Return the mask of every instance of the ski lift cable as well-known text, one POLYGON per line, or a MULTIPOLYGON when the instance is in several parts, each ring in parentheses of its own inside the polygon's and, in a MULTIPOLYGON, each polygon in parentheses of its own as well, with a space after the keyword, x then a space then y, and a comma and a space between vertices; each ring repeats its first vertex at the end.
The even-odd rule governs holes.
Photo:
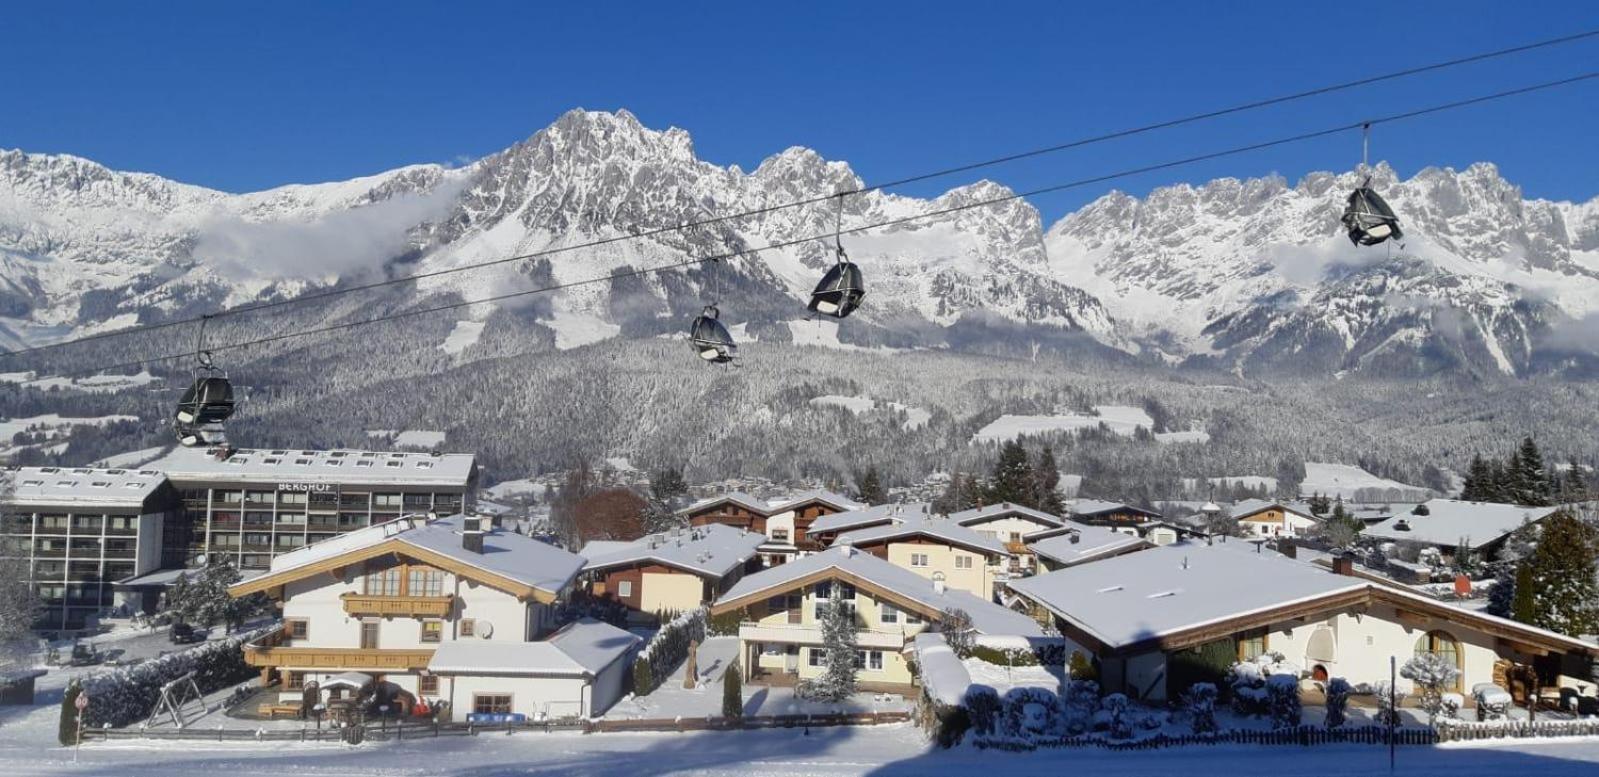
MULTIPOLYGON (((1392 123, 1587 81, 1599 79, 1599 70, 1565 78, 1498 92, 1255 143, 980 200, 820 234, 804 236, 732 252, 689 259, 646 268, 630 269, 605 275, 484 297, 447 303, 314 328, 298 330, 210 347, 210 352, 239 349, 463 308, 674 270, 802 244, 899 225, 1144 174, 1344 133, 1370 126, 1392 123)), ((93 374, 194 357, 192 351, 140 359, 65 373, 62 377, 93 374)))
MULTIPOLYGON (((291 298, 242 305, 205 314, 214 318, 227 317, 312 302, 354 293, 515 262, 652 237, 819 203, 846 194, 863 194, 954 175, 1100 143, 1283 104, 1436 71, 1599 37, 1599 28, 1527 44, 1447 60, 1134 127, 860 187, 836 193, 770 205, 754 209, 522 254, 366 283, 328 289, 291 298)), ((3 358, 59 349, 78 344, 195 323, 199 317, 190 317, 83 336, 60 342, 1 352, 3 358)))

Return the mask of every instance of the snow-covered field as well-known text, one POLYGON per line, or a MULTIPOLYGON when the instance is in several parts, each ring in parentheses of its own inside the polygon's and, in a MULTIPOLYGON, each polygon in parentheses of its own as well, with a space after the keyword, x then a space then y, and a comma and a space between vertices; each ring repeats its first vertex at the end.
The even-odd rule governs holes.
MULTIPOLYGON (((1137 428, 1154 429, 1154 421, 1143 408, 1129 406, 1101 405, 1095 407, 1096 415, 1072 413, 1048 415, 1004 415, 980 429, 974 436, 974 442, 998 442, 1013 439, 1020 435, 1088 429, 1104 424, 1111 432, 1131 437, 1137 428)), ((1209 439, 1208 433, 1201 431, 1162 432, 1154 436, 1162 443, 1205 442, 1209 439)))
POLYGON ((54 413, 30 417, 0 420, 0 439, 8 441, 16 434, 37 427, 46 432, 48 436, 72 426, 83 425, 101 426, 118 421, 137 421, 138 417, 130 415, 112 415, 88 417, 65 417, 54 413))
MULTIPOLYGON (((820 395, 810 400, 810 404, 817 406, 836 406, 845 408, 857 415, 873 411, 880 402, 869 397, 837 395, 820 395)), ((882 405, 892 410, 904 412, 907 416, 902 426, 908 430, 915 429, 925 425, 931 418, 931 412, 926 409, 892 401, 882 401, 882 405)))
POLYGON ((792 342, 796 345, 822 347, 848 351, 870 350, 883 353, 892 353, 898 350, 884 346, 869 349, 856 345, 842 342, 839 338, 839 322, 819 319, 814 321, 798 320, 786 322, 790 333, 792 342))
POLYGON ((443 445, 446 438, 446 432, 425 430, 369 430, 368 435, 373 438, 385 439, 392 445, 402 448, 431 449, 443 445))
POLYGON ((1394 489, 1413 492, 1418 496, 1425 497, 1428 491, 1421 487, 1379 477, 1356 466, 1334 463, 1306 461, 1305 466, 1306 475, 1300 487, 1301 494, 1320 494, 1330 497, 1342 496, 1347 499, 1353 498, 1359 489, 1394 489))
POLYGON ((126 452, 109 456, 94 463, 97 467, 130 469, 139 467, 160 457, 168 451, 168 447, 154 447, 126 452))
POLYGON ((445 352, 452 355, 457 355, 480 340, 486 323, 475 321, 457 321, 451 332, 438 347, 445 352))
POLYGON ((70 378, 46 376, 39 376, 33 372, 20 372, 0 373, 0 382, 12 383, 45 391, 54 390, 73 390, 94 393, 107 393, 151 384, 162 380, 146 371, 133 375, 97 375, 80 378, 70 378))

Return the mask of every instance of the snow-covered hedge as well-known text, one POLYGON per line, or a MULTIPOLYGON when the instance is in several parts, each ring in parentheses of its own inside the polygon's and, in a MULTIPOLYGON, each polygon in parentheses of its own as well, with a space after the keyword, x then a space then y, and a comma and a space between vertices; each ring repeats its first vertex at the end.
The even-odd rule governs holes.
POLYGON ((1352 687, 1344 678, 1334 677, 1328 681, 1325 691, 1325 726, 1330 729, 1335 729, 1344 725, 1347 720, 1347 711, 1348 701, 1352 691, 1352 687))
MULTIPOLYGON (((1266 652, 1251 661, 1241 661, 1230 666, 1227 680, 1231 693, 1231 702, 1234 712, 1245 715, 1265 715, 1273 713, 1273 697, 1268 686, 1271 678, 1278 675, 1289 677, 1297 684, 1300 674, 1298 667, 1290 663, 1280 653, 1266 652)), ((1286 699, 1278 703, 1286 705, 1286 699)))
POLYGON ((1182 697, 1184 708, 1189 717, 1192 731, 1196 734, 1214 733, 1219 728, 1214 709, 1220 692, 1213 683, 1194 683, 1182 697))
POLYGON ((118 728, 142 721, 148 717, 159 701, 161 687, 192 671, 200 691, 206 694, 251 678, 257 671, 243 661, 242 645, 263 636, 270 628, 214 641, 123 669, 89 676, 82 681, 82 688, 91 701, 85 712, 85 726, 99 727, 107 724, 118 728))
POLYGON ((702 607, 678 615, 665 622, 637 656, 636 661, 647 665, 647 671, 636 671, 634 693, 639 696, 649 695, 686 659, 690 644, 696 642, 703 643, 706 633, 707 609, 702 607))

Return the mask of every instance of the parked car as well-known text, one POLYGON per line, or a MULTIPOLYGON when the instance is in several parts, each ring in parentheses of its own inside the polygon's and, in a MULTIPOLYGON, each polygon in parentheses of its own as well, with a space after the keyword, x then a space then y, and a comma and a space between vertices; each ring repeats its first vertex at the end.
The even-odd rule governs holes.
POLYGON ((184 623, 173 623, 169 630, 169 641, 174 644, 189 644, 204 641, 204 633, 195 629, 192 625, 184 623))

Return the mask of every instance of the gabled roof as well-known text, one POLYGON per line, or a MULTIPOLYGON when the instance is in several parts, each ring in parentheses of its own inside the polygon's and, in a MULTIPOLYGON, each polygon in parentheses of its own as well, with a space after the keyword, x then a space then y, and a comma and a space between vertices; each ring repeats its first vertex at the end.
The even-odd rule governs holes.
POLYGON ((458 515, 430 520, 412 515, 357 530, 275 557, 266 573, 229 587, 233 597, 268 590, 290 582, 395 552, 409 556, 522 598, 548 603, 554 600, 582 570, 582 557, 527 536, 492 528, 485 532, 483 553, 467 550, 461 542, 466 516, 458 515))
POLYGON ((1064 525, 1064 518, 1010 502, 973 508, 950 514, 948 519, 965 526, 971 526, 1011 516, 1028 518, 1053 527, 1060 527, 1064 525))
POLYGON ((711 608, 713 615, 731 611, 763 600, 771 596, 825 580, 844 580, 873 595, 918 612, 929 619, 940 619, 944 610, 956 607, 970 614, 975 630, 990 635, 1042 636, 1042 631, 1037 623, 1027 616, 952 587, 939 591, 929 579, 877 557, 848 547, 836 547, 746 576, 718 599, 711 608))
POLYGON ((1003 544, 995 538, 982 534, 945 518, 917 516, 841 533, 833 540, 832 546, 850 545, 854 546, 869 545, 914 537, 926 537, 979 552, 1003 556, 1010 555, 1003 544))
POLYGON ((1152 546, 1142 538, 1114 531, 1108 528, 1083 525, 1074 525, 1042 540, 1028 542, 1028 547, 1034 554, 1056 562, 1064 568, 1138 549, 1152 546))
POLYGON ((1454 545, 1464 540, 1474 549, 1495 542, 1514 531, 1527 521, 1538 521, 1557 511, 1559 507, 1530 507, 1507 504, 1440 499, 1434 499, 1425 503, 1428 515, 1417 515, 1412 512, 1404 512, 1363 529, 1365 536, 1418 542, 1436 545, 1454 545))
POLYGON ((589 542, 579 553, 587 559, 584 570, 591 571, 644 562, 654 562, 706 577, 720 578, 731 572, 755 555, 758 547, 766 540, 765 535, 741 530, 730 526, 713 524, 701 527, 679 529, 648 535, 632 542, 589 542))
POLYGON ((870 506, 848 511, 821 516, 814 520, 808 530, 812 534, 827 532, 840 532, 889 522, 898 518, 929 514, 930 508, 926 502, 916 503, 889 503, 870 506))
POLYGON ((168 482, 162 472, 146 468, 134 469, 71 467, 30 467, 9 468, 12 488, 0 500, 9 505, 39 507, 79 505, 105 507, 142 508, 147 499, 168 482))
POLYGON ((637 646, 642 641, 638 636, 593 619, 585 618, 567 625, 546 641, 526 642, 478 640, 451 640, 439 644, 428 664, 428 670, 439 674, 518 675, 576 677, 593 677, 637 646))
POLYGON ((1070 512, 1076 516, 1091 516, 1105 513, 1128 512, 1140 514, 1156 518, 1160 517, 1159 513, 1147 510, 1122 503, 1091 499, 1079 499, 1070 504, 1070 512))
POLYGON ((1599 652, 1597 645, 1485 614, 1452 607, 1420 595, 1360 578, 1336 574, 1242 542, 1182 542, 1007 583, 1012 590, 1047 608, 1083 638, 1110 652, 1131 653, 1154 648, 1178 649, 1214 639, 1217 627, 1232 631, 1264 626, 1337 608, 1386 603, 1555 649, 1599 652))
POLYGON ((289 449, 237 449, 225 458, 219 458, 206 449, 180 447, 161 458, 146 464, 144 468, 162 472, 173 481, 193 480, 268 483, 350 483, 456 487, 466 487, 472 479, 476 458, 470 454, 443 454, 344 450, 316 451, 289 449))
POLYGON ((731 504, 762 516, 770 516, 773 511, 768 503, 744 492, 734 491, 702 499, 676 511, 676 515, 701 512, 713 507, 726 504, 731 504))
POLYGON ((821 503, 833 508, 838 511, 848 511, 862 509, 865 505, 836 492, 820 489, 815 489, 792 495, 783 499, 773 500, 769 503, 769 508, 773 514, 790 511, 811 503, 821 503))
POLYGON ((1317 517, 1309 512, 1308 506, 1302 506, 1289 503, 1260 499, 1246 499, 1233 504, 1228 514, 1236 521, 1266 510, 1276 508, 1299 516, 1308 520, 1319 521, 1317 517))

